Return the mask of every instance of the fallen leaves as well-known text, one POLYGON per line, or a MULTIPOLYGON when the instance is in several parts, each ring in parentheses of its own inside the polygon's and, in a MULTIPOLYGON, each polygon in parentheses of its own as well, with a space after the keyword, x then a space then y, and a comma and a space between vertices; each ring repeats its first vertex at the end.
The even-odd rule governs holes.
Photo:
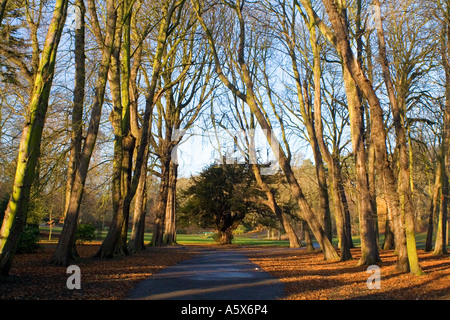
POLYGON ((82 260, 72 263, 79 266, 81 270, 81 290, 69 290, 66 285, 67 278, 71 275, 66 273, 67 268, 55 266, 49 264, 54 248, 45 245, 37 254, 19 254, 15 255, 9 277, 0 278, 0 299, 14 300, 18 299, 37 300, 64 300, 68 299, 99 300, 112 300, 125 299, 129 291, 139 282, 168 266, 173 265, 194 255, 196 251, 195 246, 188 249, 184 247, 148 248, 141 252, 128 256, 122 256, 107 260, 91 259, 98 249, 98 244, 92 245, 81 245, 77 248, 82 260))
POLYGON ((286 300, 315 300, 372 299, 401 299, 405 300, 426 299, 450 299, 450 256, 436 256, 419 250, 419 261, 426 274, 422 276, 414 276, 410 274, 401 273, 395 270, 395 263, 396 257, 392 251, 381 251, 382 262, 380 266, 381 274, 381 289, 371 290, 367 287, 367 281, 370 274, 366 273, 367 267, 355 265, 359 258, 359 249, 353 249, 352 253, 354 260, 342 262, 328 262, 323 260, 320 252, 307 252, 303 249, 273 249, 269 251, 264 251, 260 249, 254 249, 247 252, 252 261, 285 283, 286 300))
MULTIPOLYGON (((285 300, 332 300, 355 299, 405 299, 409 300, 442 299, 450 299, 450 256, 436 256, 419 250, 419 261, 426 274, 422 276, 414 276, 396 271, 395 266, 396 257, 392 251, 381 251, 381 290, 370 290, 367 286, 367 280, 370 274, 366 273, 367 267, 356 266, 359 256, 359 249, 351 249, 354 260, 342 262, 326 262, 320 252, 308 252, 302 249, 251 247, 229 246, 230 247, 216 246, 217 250, 238 250, 244 253, 261 269, 267 271, 285 283, 285 300)), ((77 299, 82 300, 114 300, 125 299, 129 291, 139 282, 168 266, 173 265, 198 253, 202 247, 193 245, 156 248, 151 248, 130 256, 122 256, 108 260, 91 259, 97 250, 99 245, 82 245, 77 248, 82 259, 75 263, 81 268, 81 290, 69 290, 66 286, 67 275, 66 268, 49 265, 53 247, 45 247, 37 254, 21 254, 14 257, 10 276, 0 279, 0 299, 55 300, 77 299)))

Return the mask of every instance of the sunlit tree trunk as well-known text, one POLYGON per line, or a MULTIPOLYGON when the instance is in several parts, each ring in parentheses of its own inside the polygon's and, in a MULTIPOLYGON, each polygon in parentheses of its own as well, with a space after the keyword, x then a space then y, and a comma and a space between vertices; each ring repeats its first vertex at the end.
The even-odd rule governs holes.
MULTIPOLYGON (((399 159, 398 162, 399 169, 398 184, 398 194, 400 202, 400 213, 399 220, 404 220, 406 235, 407 254, 411 273, 418 275, 423 273, 419 265, 416 246, 415 233, 415 212, 410 181, 410 171, 409 152, 407 144, 407 139, 405 125, 405 99, 401 94, 397 92, 397 98, 395 95, 395 90, 391 80, 389 65, 386 54, 386 48, 381 18, 381 10, 379 1, 375 0, 376 9, 379 14, 376 21, 379 47, 379 53, 383 76, 390 102, 393 115, 393 119, 396 136, 396 141, 399 159)), ((401 245, 398 240, 396 236, 397 244, 401 245)), ((398 231, 399 234, 404 231, 398 231)))
POLYGON ((57 0, 54 7, 53 16, 49 26, 38 69, 35 77, 33 90, 29 105, 29 117, 24 126, 20 143, 13 188, 0 231, 0 275, 8 275, 12 260, 21 234, 27 218, 27 213, 31 186, 34 179, 36 164, 39 156, 42 136, 55 69, 57 51, 66 19, 68 4, 68 0, 57 0))
POLYGON ((258 185, 265 194, 267 199, 266 203, 281 223, 288 237, 290 245, 290 248, 297 248, 302 246, 286 214, 282 211, 277 202, 273 193, 263 179, 259 167, 254 160, 251 167, 258 185))
MULTIPOLYGON (((111 61, 111 55, 114 38, 114 33, 116 25, 116 12, 113 0, 107 1, 107 23, 106 32, 104 40, 104 47, 102 47, 102 57, 95 88, 94 100, 92 108, 90 121, 87 133, 84 140, 84 144, 80 156, 79 166, 72 184, 72 189, 62 232, 56 248, 52 258, 52 263, 54 264, 67 266, 70 262, 71 257, 71 253, 78 221, 79 212, 90 162, 96 142, 100 123, 103 104, 107 81, 108 73, 111 61)), ((94 3, 91 0, 89 7, 91 14, 96 12, 94 3)), ((102 38, 98 33, 98 37, 102 38)))
POLYGON ((147 207, 147 171, 143 170, 140 177, 138 186, 136 191, 134 209, 132 225, 132 229, 128 246, 128 250, 131 252, 137 252, 145 249, 144 237, 145 229, 145 219, 147 207))
MULTIPOLYGON (((314 60, 313 66, 314 80, 314 109, 315 133, 318 145, 328 165, 329 174, 331 182, 332 195, 335 212, 336 226, 341 252, 341 261, 351 260, 352 256, 350 251, 351 245, 350 241, 351 237, 347 224, 349 224, 348 217, 346 214, 343 199, 344 193, 341 192, 341 182, 340 170, 338 161, 328 149, 325 143, 323 133, 322 112, 321 77, 322 73, 320 64, 321 60, 320 53, 320 47, 317 41, 316 28, 311 20, 309 23, 310 39, 314 60)), ((305 101, 309 101, 308 97, 305 101)))
POLYGON ((429 213, 427 233, 425 248, 425 252, 431 252, 433 248, 433 240, 435 220, 438 215, 438 211, 440 207, 440 199, 439 197, 441 189, 441 160, 436 168, 435 181, 433 187, 431 188, 430 197, 429 213))
POLYGON ((441 197, 435 243, 434 254, 447 254, 447 247, 446 249, 447 236, 448 197, 450 193, 449 187, 450 157, 450 64, 449 60, 450 50, 450 1, 446 1, 445 14, 445 23, 443 27, 442 37, 442 58, 445 74, 445 102, 443 120, 442 155, 440 160, 441 170, 441 197))

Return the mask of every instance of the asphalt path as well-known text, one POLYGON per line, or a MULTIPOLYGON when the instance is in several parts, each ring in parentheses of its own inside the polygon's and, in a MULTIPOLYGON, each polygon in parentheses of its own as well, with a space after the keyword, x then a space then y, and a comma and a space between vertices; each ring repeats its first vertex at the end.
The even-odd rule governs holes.
POLYGON ((192 258, 184 261, 176 265, 169 267, 141 282, 130 293, 127 299, 138 300, 275 300, 284 296, 284 284, 266 272, 261 270, 242 253, 231 250, 207 250, 192 258))

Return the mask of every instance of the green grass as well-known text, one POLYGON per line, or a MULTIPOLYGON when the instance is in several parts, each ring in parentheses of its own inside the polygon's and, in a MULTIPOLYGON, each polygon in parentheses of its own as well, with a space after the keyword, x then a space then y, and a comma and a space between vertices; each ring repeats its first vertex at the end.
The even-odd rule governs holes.
MULTIPOLYGON (((235 235, 232 243, 239 245, 271 246, 284 247, 289 247, 289 240, 271 240, 263 238, 253 238, 243 235, 235 235)), ((215 243, 211 233, 206 234, 200 233, 202 234, 177 234, 177 241, 180 245, 199 244, 213 244, 215 243)), ((424 249, 426 240, 426 232, 416 234, 417 249, 424 249)), ((360 247, 360 243, 361 243, 359 235, 357 235, 352 237, 355 247, 360 247)), ((58 235, 62 229, 61 227, 53 227, 52 234, 53 239, 57 239, 54 236, 58 235)), ((151 241, 152 233, 147 232, 144 236, 144 242, 147 243, 151 241)), ((106 237, 107 231, 105 229, 101 234, 97 233, 99 241, 106 237)), ((49 227, 45 226, 41 226, 39 230, 49 232, 49 227)), ((384 235, 380 234, 379 242, 381 246, 384 241, 384 235)), ((336 246, 338 242, 337 238, 333 238, 332 244, 336 246)), ((42 240, 47 240, 47 238, 42 238, 42 240)), ((448 246, 449 250, 450 246, 448 246)))

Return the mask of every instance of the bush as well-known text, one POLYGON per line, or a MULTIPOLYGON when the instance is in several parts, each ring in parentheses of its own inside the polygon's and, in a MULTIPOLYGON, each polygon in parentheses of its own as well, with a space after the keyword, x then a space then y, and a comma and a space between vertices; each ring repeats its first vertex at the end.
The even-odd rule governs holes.
POLYGON ((75 236, 75 241, 76 239, 77 244, 82 244, 87 241, 91 241, 95 240, 96 237, 95 232, 95 227, 91 224, 80 224, 77 229, 75 236))
POLYGON ((39 226, 36 224, 27 224, 24 228, 22 233, 19 239, 18 246, 16 252, 19 253, 35 253, 40 247, 39 242, 38 244, 39 238, 39 226))

